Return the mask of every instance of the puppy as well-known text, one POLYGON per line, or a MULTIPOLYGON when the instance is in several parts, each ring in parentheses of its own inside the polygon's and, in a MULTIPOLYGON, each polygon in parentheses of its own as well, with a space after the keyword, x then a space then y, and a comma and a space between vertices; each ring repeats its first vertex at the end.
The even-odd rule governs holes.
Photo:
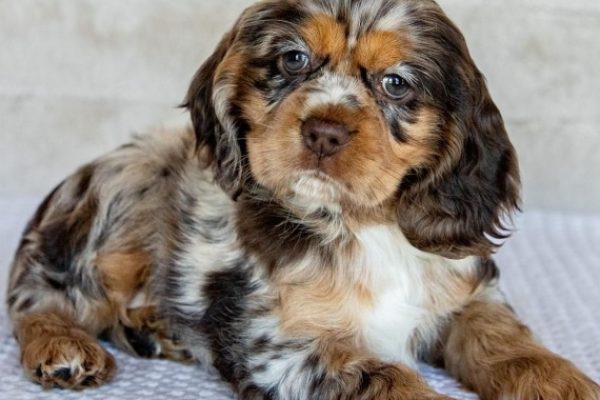
POLYGON ((134 355, 203 363, 214 366, 244 399, 389 399, 398 400, 447 399, 430 388, 414 370, 418 359, 438 363, 484 399, 600 400, 600 388, 571 364, 543 348, 507 306, 497 286, 498 273, 491 256, 507 232, 503 222, 519 204, 518 164, 500 115, 459 31, 432 0, 265 0, 246 10, 193 80, 185 102, 193 122, 193 130, 159 132, 136 140, 76 171, 46 198, 26 229, 11 272, 8 303, 26 374, 42 386, 79 389, 106 383, 115 373, 115 363, 96 338, 102 337, 134 355))

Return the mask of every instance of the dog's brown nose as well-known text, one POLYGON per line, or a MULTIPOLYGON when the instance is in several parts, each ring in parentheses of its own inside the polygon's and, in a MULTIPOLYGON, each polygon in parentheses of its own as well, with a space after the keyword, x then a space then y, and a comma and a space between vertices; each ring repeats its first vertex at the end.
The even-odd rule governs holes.
POLYGON ((320 157, 330 157, 336 154, 340 151, 350 142, 351 138, 349 129, 343 124, 316 118, 309 118, 304 123, 302 127, 302 134, 305 146, 320 157))

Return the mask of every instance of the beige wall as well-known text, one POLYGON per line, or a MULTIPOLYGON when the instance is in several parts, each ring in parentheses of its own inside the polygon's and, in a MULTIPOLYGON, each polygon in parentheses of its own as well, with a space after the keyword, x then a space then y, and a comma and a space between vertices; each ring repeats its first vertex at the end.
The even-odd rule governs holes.
MULTIPOLYGON (((126 141, 130 134, 181 116, 175 107, 182 99, 188 82, 194 71, 249 0, 0 0, 0 194, 40 195, 78 165, 126 141)), ((463 29, 477 61, 489 80, 492 92, 504 114, 512 137, 519 150, 524 175, 526 207, 600 212, 600 0, 440 0, 441 4, 463 29)))

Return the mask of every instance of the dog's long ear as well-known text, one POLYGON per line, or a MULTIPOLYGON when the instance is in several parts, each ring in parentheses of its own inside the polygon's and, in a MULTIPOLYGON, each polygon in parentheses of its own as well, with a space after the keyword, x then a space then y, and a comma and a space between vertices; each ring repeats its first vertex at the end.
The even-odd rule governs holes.
POLYGON ((434 166, 414 172, 408 176, 402 186, 398 211, 398 221, 409 241, 417 248, 452 258, 462 258, 473 255, 488 256, 496 249, 498 240, 508 237, 503 220, 518 208, 520 187, 518 165, 515 152, 506 132, 502 117, 490 96, 484 78, 472 61, 465 47, 466 73, 460 90, 462 99, 457 104, 456 110, 449 116, 443 129, 439 157, 434 166))
POLYGON ((217 74, 221 70, 221 66, 235 42, 239 23, 227 34, 223 38, 212 55, 205 62, 196 73, 189 88, 183 107, 189 110, 195 132, 198 147, 208 149, 210 160, 214 167, 217 181, 227 193, 234 197, 240 191, 242 176, 242 151, 235 122, 230 120, 229 114, 231 110, 230 99, 223 93, 218 93, 218 85, 227 85, 226 81, 221 83, 217 74))

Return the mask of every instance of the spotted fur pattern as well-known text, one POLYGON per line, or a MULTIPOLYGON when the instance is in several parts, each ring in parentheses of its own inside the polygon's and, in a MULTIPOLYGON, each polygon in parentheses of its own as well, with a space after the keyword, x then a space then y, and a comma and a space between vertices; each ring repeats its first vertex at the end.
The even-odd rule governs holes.
POLYGON ((10 276, 8 303, 26 374, 44 386, 79 389, 104 383, 115 374, 114 361, 96 340, 104 336, 124 350, 142 357, 161 357, 213 366, 246 399, 445 400, 425 383, 413 368, 420 359, 441 364, 485 399, 600 399, 598 387, 567 362, 538 345, 509 309, 497 288, 498 272, 491 256, 506 232, 503 221, 518 206, 519 180, 516 158, 497 110, 459 32, 432 0, 265 0, 247 9, 194 78, 184 104, 190 112, 194 129, 163 131, 144 136, 79 169, 48 195, 25 231, 10 276), (326 157, 304 146, 301 133, 308 118, 334 122, 347 128, 352 140, 338 153, 326 157), (305 54, 309 62, 301 72, 289 73, 283 61, 290 51, 305 54), (402 97, 390 98, 382 84, 390 74, 405 85, 402 97))

